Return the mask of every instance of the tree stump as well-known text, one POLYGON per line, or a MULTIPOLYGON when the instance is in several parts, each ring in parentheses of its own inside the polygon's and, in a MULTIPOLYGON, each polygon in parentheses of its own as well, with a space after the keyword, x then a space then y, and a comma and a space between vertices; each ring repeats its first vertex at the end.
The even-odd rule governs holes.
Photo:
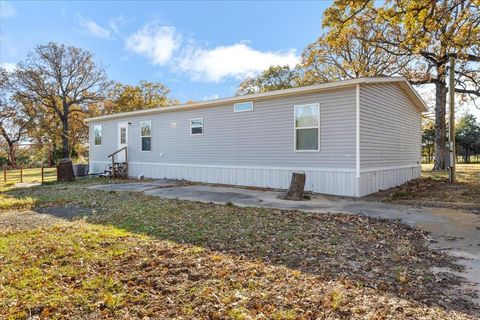
POLYGON ((61 159, 57 165, 57 181, 62 182, 68 182, 75 181, 75 177, 72 162, 70 158, 63 158, 65 159, 61 159))
POLYGON ((306 199, 305 195, 304 194, 304 190, 306 177, 305 173, 303 173, 293 172, 291 182, 288 190, 284 197, 285 199, 290 200, 302 200, 306 199))

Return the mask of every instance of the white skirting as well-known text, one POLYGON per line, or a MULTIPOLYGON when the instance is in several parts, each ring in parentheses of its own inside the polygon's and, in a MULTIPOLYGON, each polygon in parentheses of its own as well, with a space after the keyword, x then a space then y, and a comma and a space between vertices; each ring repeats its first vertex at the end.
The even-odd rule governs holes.
MULTIPOLYGON (((183 179, 191 181, 235 185, 287 189, 290 183, 292 172, 306 172, 306 190, 321 193, 338 195, 355 196, 355 174, 354 169, 330 168, 296 168, 274 167, 234 166, 210 165, 168 164, 162 163, 147 163, 129 162, 129 176, 136 177, 143 175, 147 178, 152 178, 183 179)), ((108 162, 102 162, 92 161, 90 164, 90 172, 95 173, 103 172, 104 169, 108 162)))
POLYGON ((360 192, 359 196, 367 195, 381 190, 385 190, 402 184, 410 180, 420 177, 421 173, 421 166, 415 165, 417 166, 397 167, 365 170, 361 172, 360 183, 360 192))
MULTIPOLYGON (((204 165, 160 163, 129 162, 129 175, 134 178, 142 175, 147 178, 168 179, 181 179, 198 182, 250 186, 283 189, 287 189, 290 183, 292 172, 306 172, 306 190, 320 193, 347 196, 363 196, 380 190, 399 185, 420 175, 420 166, 409 167, 383 168, 378 170, 370 169, 362 171, 359 179, 355 178, 355 168, 298 168, 276 167, 235 166, 213 165, 204 165)), ((91 161, 90 166, 90 173, 101 173, 109 163, 105 161, 91 161)))

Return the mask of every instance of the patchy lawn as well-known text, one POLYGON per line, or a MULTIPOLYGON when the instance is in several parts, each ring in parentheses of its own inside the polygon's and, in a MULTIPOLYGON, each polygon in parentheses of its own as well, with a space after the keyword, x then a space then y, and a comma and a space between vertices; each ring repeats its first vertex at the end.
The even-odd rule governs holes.
POLYGON ((453 184, 448 181, 448 172, 432 172, 433 165, 422 165, 422 178, 411 181, 401 186, 382 191, 367 197, 367 199, 381 200, 393 202, 418 205, 435 206, 451 208, 468 209, 480 213, 480 164, 457 164, 457 182, 453 184))
POLYGON ((31 206, 29 210, 10 210, 0 214, 0 219, 7 220, 22 214, 32 216, 37 211, 53 213, 62 224, 53 221, 49 227, 27 219, 29 229, 25 230, 25 220, 17 219, 0 237, 0 318, 54 317, 101 318, 152 318, 269 319, 361 318, 370 319, 397 318, 454 319, 473 318, 473 306, 447 294, 449 287, 459 279, 447 274, 433 274, 428 268, 435 266, 456 267, 451 259, 427 248, 424 233, 403 224, 351 215, 326 215, 266 209, 243 208, 161 199, 136 193, 122 193, 86 190, 85 186, 99 180, 86 179, 72 184, 55 184, 25 189, 4 190, 5 197, 22 199, 30 196, 40 208, 31 206), (73 222, 63 222, 62 215, 70 217, 71 207, 84 208, 93 213, 73 222))
MULTIPOLYGON (((21 179, 23 182, 30 183, 42 182, 41 172, 41 168, 27 168, 22 170, 18 169, 8 169, 6 175, 6 183, 19 183, 21 179)), ((44 182, 51 182, 57 180, 56 173, 56 168, 44 168, 44 182)), ((5 182, 4 180, 3 171, 2 172, 2 182, 5 182)))
POLYGON ((7 195, 6 191, 10 189, 15 183, 6 183, 0 184, 0 211, 19 209, 26 209, 30 208, 35 204, 36 200, 31 197, 27 196, 20 197, 7 195))

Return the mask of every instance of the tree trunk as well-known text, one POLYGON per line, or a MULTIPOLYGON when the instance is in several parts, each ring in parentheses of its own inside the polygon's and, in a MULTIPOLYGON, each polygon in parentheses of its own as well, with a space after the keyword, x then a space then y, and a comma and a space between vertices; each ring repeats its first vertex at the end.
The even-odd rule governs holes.
POLYGON ((439 76, 439 81, 436 85, 436 95, 435 118, 435 155, 433 171, 437 171, 446 170, 446 141, 445 137, 446 133, 446 125, 445 121, 446 113, 446 98, 447 90, 445 80, 445 74, 439 76))
POLYGON ((60 182, 70 182, 75 180, 75 178, 72 161, 68 158, 65 158, 60 160, 57 166, 57 180, 60 182))
POLYGON ((68 112, 68 110, 66 116, 63 117, 62 122, 62 141, 63 149, 62 154, 64 158, 69 158, 70 154, 69 141, 69 135, 68 137, 69 131, 68 112))
POLYGON ((48 159, 49 167, 53 167, 54 165, 53 155, 52 148, 54 151, 55 147, 49 147, 48 150, 48 159))
POLYGON ((292 175, 292 179, 288 190, 284 198, 290 200, 305 200, 304 189, 306 177, 305 173, 299 173, 293 172, 292 175))
POLYGON ((8 145, 9 150, 8 154, 10 165, 10 166, 15 167, 16 167, 17 163, 16 162, 15 145, 13 143, 9 142, 7 143, 8 145))

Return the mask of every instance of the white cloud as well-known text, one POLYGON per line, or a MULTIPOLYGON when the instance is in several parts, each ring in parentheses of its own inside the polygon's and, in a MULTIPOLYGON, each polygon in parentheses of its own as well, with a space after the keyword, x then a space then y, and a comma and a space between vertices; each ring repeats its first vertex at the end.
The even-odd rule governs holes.
POLYGON ((120 34, 120 27, 121 27, 127 23, 127 21, 123 16, 119 16, 119 17, 114 18, 109 21, 109 27, 111 31, 115 34, 120 34))
POLYGON ((180 70, 190 73, 193 79, 198 80, 217 82, 225 78, 245 79, 245 77, 252 76, 266 69, 272 65, 288 65, 292 67, 298 63, 299 59, 294 49, 285 52, 261 51, 256 50, 243 43, 238 43, 228 46, 221 46, 211 49, 190 48, 184 56, 180 58, 179 65, 180 70))
POLYGON ((293 67, 300 61, 295 49, 284 51, 261 51, 252 48, 244 42, 241 42, 227 46, 220 46, 212 48, 201 47, 192 39, 182 40, 182 35, 178 33, 174 26, 165 26, 150 23, 128 37, 125 42, 126 49, 149 58, 154 65, 169 66, 173 71, 185 73, 190 76, 193 80, 214 82, 218 82, 226 78, 233 78, 239 80, 249 76, 253 76, 273 65, 288 65, 293 67))
POLYGON ((15 70, 16 66, 17 65, 13 63, 9 63, 7 62, 5 63, 1 63, 0 66, 1 67, 5 69, 5 70, 9 72, 13 72, 15 70))
POLYGON ((155 24, 149 24, 144 27, 126 39, 125 44, 126 48, 138 54, 144 55, 150 59, 153 64, 158 65, 164 65, 170 61, 175 50, 179 49, 181 42, 181 36, 177 33, 175 28, 171 26, 162 26, 155 24))
POLYGON ((80 22, 80 26, 89 33, 97 37, 108 39, 106 38, 110 38, 111 34, 111 31, 99 25, 94 21, 81 18, 80 22))
POLYGON ((6 18, 15 16, 17 13, 15 8, 10 2, 4 1, 0 1, 0 17, 6 18))

